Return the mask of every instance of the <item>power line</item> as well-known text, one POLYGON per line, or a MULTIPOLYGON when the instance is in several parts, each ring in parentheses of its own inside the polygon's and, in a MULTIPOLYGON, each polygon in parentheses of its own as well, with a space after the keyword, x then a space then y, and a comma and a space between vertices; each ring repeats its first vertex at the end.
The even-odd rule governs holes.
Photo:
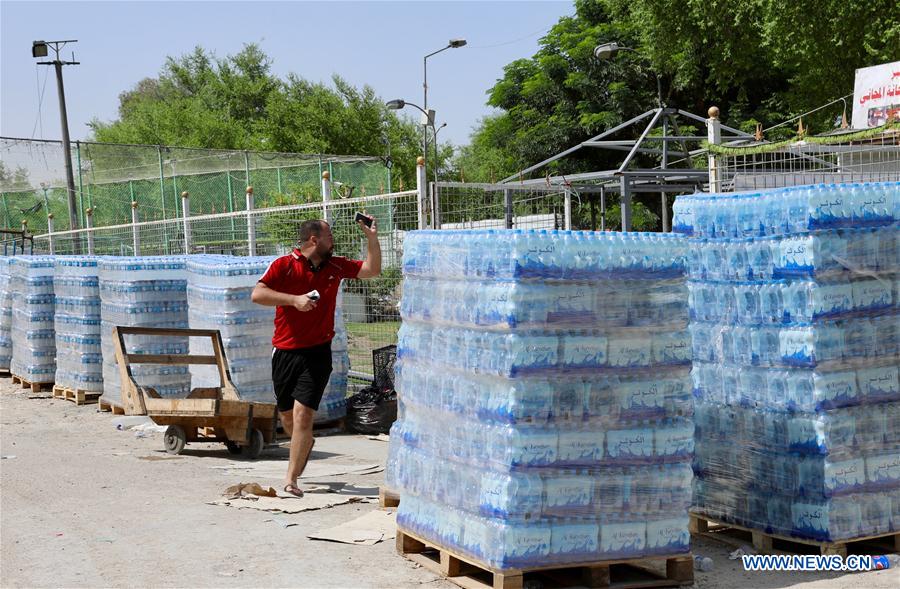
POLYGON ((41 138, 43 138, 42 115, 42 102, 49 72, 49 70, 45 70, 45 76, 43 86, 41 86, 39 78, 39 69, 36 64, 36 83, 39 101, 38 102, 38 114, 32 133, 32 140, 40 122, 41 138))
POLYGON ((553 27, 549 27, 545 27, 527 34, 521 37, 512 40, 490 45, 470 45, 470 48, 474 49, 489 48, 494 48, 513 44, 530 38, 536 35, 547 32, 553 27))

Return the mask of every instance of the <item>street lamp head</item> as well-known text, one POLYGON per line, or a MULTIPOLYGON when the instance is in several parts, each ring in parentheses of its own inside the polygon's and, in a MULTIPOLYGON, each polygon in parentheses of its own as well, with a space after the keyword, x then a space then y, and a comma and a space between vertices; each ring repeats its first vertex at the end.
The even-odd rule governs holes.
POLYGON ((391 100, 385 103, 386 107, 391 110, 399 110, 404 108, 406 104, 403 99, 394 99, 396 100, 391 100))
POLYGON ((35 58, 47 57, 48 53, 48 46, 46 42, 41 40, 42 41, 33 41, 32 52, 32 56, 35 58))
POLYGON ((455 39, 451 39, 449 42, 449 46, 452 48, 459 48, 465 46, 467 43, 466 39, 461 38, 457 38, 455 39))
POLYGON ((615 42, 600 44, 594 48, 594 55, 597 59, 606 60, 612 59, 618 52, 622 48, 615 42))

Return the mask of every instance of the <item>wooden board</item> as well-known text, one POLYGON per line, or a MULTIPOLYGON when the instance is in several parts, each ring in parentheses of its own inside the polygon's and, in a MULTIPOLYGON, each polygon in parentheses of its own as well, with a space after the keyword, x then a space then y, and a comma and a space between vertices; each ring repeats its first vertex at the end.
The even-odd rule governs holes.
POLYGON ((837 541, 826 542, 769 533, 760 530, 724 522, 699 513, 690 513, 690 530, 692 534, 722 542, 731 546, 738 547, 750 544, 760 553, 773 554, 802 554, 814 551, 824 555, 836 554, 846 558, 849 553, 867 553, 900 552, 900 532, 892 532, 837 541))
POLYGON ((379 488, 379 505, 381 509, 389 509, 398 507, 400 502, 400 496, 389 491, 383 488, 379 488))
POLYGON ((51 391, 53 386, 53 381, 47 382, 32 382, 13 374, 11 377, 13 384, 21 384, 21 387, 25 389, 30 388, 33 393, 38 393, 44 391, 51 391))
POLYGON ((399 554, 441 576, 446 580, 466 589, 521 589, 527 579, 540 579, 543 588, 578 585, 622 589, 642 589, 693 585, 693 559, 691 554, 601 561, 566 565, 551 565, 520 569, 499 570, 488 566, 458 552, 427 540, 398 527, 396 538, 396 547, 399 554), (645 568, 665 562, 665 574, 645 568))
POLYGON ((105 400, 102 394, 98 399, 98 405, 99 411, 104 412, 112 412, 113 415, 124 415, 125 411, 123 407, 119 404, 113 403, 106 399, 105 400))
POLYGON ((98 402, 99 398, 102 394, 101 392, 92 392, 79 389, 73 389, 66 387, 54 386, 52 392, 54 397, 72 401, 77 405, 91 404, 98 402))

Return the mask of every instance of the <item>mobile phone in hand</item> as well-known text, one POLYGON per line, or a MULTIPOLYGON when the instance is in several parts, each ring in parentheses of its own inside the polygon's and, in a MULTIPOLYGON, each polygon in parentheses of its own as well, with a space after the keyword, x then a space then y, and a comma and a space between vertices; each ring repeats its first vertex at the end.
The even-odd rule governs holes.
POLYGON ((319 300, 320 296, 320 293, 316 290, 314 290, 307 293, 307 297, 311 300, 315 301, 319 300))
POLYGON ((367 227, 371 228, 373 221, 373 219, 367 216, 360 212, 356 212, 355 219, 356 222, 362 221, 367 227))

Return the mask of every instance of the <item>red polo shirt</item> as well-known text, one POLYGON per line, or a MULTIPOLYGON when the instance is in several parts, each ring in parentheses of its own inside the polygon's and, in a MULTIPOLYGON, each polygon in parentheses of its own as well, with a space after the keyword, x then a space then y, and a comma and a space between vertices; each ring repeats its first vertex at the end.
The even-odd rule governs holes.
POLYGON ((356 278, 364 262, 334 256, 318 270, 313 273, 310 261, 296 249, 291 254, 279 258, 272 262, 260 281, 273 290, 286 294, 301 295, 316 289, 321 295, 315 309, 304 312, 288 306, 277 306, 274 323, 275 327, 272 343, 275 348, 286 350, 312 347, 330 341, 334 336, 334 320, 337 296, 342 278, 356 278))

